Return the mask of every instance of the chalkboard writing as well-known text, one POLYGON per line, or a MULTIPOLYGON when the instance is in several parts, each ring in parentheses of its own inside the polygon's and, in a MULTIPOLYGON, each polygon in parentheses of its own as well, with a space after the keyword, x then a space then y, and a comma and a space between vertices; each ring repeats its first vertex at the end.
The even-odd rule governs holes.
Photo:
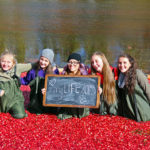
POLYGON ((98 108, 99 106, 100 97, 98 92, 97 91, 99 85, 100 87, 100 78, 97 76, 89 75, 91 76, 78 76, 58 75, 46 75, 45 82, 46 93, 43 98, 43 105, 46 106, 65 107, 81 107, 81 108, 85 107, 94 108, 98 108))

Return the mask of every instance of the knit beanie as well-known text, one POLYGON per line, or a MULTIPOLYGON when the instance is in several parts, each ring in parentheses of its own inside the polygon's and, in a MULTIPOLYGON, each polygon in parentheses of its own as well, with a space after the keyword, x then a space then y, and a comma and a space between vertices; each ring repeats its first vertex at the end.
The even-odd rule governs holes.
POLYGON ((42 56, 46 58, 50 61, 51 64, 53 64, 54 57, 54 53, 52 49, 50 49, 46 48, 48 49, 43 49, 41 55, 42 56))
POLYGON ((70 59, 74 59, 80 62, 81 62, 81 58, 80 54, 76 53, 72 53, 68 58, 67 62, 68 60, 68 63, 70 59))

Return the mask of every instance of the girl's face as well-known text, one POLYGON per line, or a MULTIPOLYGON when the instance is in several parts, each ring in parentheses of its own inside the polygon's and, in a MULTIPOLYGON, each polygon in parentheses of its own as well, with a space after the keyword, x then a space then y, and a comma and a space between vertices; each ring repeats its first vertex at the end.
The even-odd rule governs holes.
POLYGON ((103 66, 103 62, 101 58, 99 58, 101 57, 97 55, 93 55, 91 59, 91 64, 93 69, 94 68, 97 72, 102 73, 103 66))
POLYGON ((41 56, 40 59, 39 63, 41 68, 44 70, 47 68, 50 62, 49 61, 46 57, 41 56))
POLYGON ((68 67, 69 69, 72 73, 76 73, 78 71, 80 64, 80 62, 74 59, 70 59, 68 63, 68 67))
POLYGON ((11 55, 6 55, 2 56, 2 57, 0 61, 1 64, 1 68, 5 71, 11 70, 14 66, 15 65, 14 61, 14 57, 11 55))
POLYGON ((130 64, 129 59, 125 57, 120 57, 118 61, 118 67, 121 72, 124 73, 127 71, 128 71, 129 67, 130 69, 131 63, 130 64))

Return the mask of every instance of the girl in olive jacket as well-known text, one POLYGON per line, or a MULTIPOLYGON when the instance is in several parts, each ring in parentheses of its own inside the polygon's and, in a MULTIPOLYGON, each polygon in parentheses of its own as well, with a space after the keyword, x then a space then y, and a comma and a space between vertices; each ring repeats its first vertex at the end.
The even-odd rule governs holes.
POLYGON ((119 114, 125 117, 138 121, 149 121, 150 119, 150 85, 148 82, 147 78, 141 70, 137 69, 136 64, 134 60, 131 56, 127 54, 124 54, 119 56, 118 61, 119 76, 117 85, 118 87, 119 103, 118 107, 119 111, 119 114))
POLYGON ((16 61, 14 54, 8 51, 6 51, 1 55, 0 62, 1 67, 0 70, 0 86, 1 92, 0 90, 1 95, 0 100, 0 112, 4 112, 5 113, 9 112, 13 118, 23 118, 28 115, 25 113, 24 104, 24 98, 20 89, 20 78, 19 78, 21 73, 29 70, 33 67, 32 66, 31 64, 17 64, 16 61))

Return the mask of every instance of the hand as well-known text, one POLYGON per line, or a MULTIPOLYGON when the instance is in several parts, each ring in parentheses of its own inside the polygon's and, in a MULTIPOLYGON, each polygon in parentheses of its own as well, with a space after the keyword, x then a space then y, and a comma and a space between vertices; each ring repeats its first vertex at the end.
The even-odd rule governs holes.
POLYGON ((102 93, 102 88, 100 87, 98 87, 98 91, 101 96, 102 93))
POLYGON ((6 92, 3 90, 1 90, 0 95, 1 98, 4 94, 6 92))
POLYGON ((42 89, 41 90, 42 94, 44 95, 46 93, 46 89, 44 88, 42 89))
POLYGON ((53 68, 53 70, 54 72, 57 68, 55 65, 53 68))

